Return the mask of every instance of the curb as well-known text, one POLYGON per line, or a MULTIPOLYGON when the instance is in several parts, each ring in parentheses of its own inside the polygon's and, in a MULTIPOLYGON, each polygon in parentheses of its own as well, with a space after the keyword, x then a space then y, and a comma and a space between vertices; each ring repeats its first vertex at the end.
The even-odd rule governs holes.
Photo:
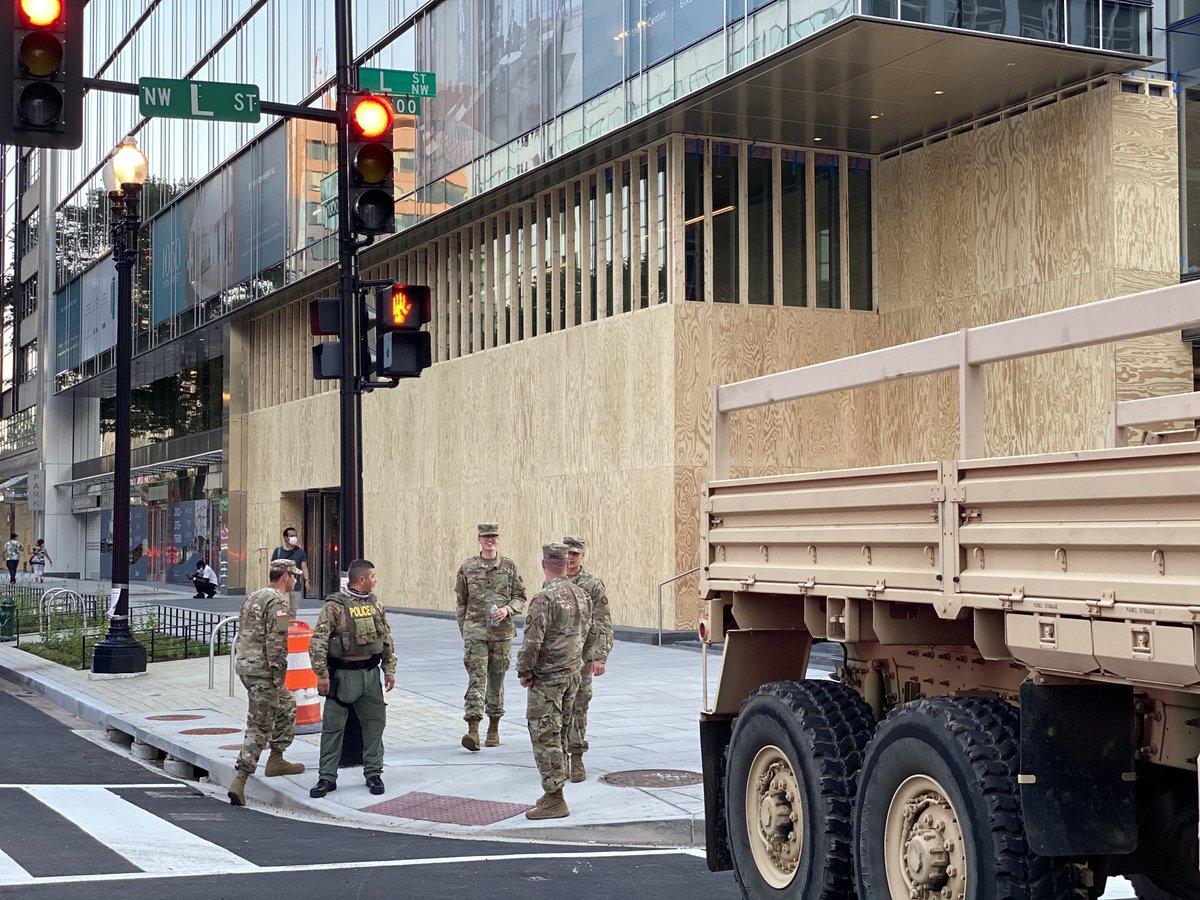
MULTIPOLYGON (((554 825, 493 831, 484 826, 462 826, 460 830, 440 828, 433 822, 422 824, 415 820, 406 820, 401 824, 346 807, 339 807, 336 814, 309 798, 307 789, 285 778, 268 779, 256 773, 246 784, 247 797, 277 812, 319 818, 329 822, 409 834, 446 838, 556 842, 571 844, 629 845, 690 848, 703 847, 705 830, 703 816, 683 816, 677 819, 583 825, 554 825)), ((44 697, 69 713, 98 726, 117 730, 208 773, 209 783, 227 788, 235 776, 234 763, 210 758, 161 734, 150 732, 128 718, 125 712, 95 699, 76 693, 47 677, 24 672, 0 661, 0 676, 44 697)))

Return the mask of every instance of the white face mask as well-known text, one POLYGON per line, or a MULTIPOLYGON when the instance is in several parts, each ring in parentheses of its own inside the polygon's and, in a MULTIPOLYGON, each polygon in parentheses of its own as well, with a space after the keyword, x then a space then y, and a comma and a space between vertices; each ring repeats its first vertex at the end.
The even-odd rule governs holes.
POLYGON ((298 537, 294 535, 287 537, 287 543, 294 546, 298 544, 298 537))

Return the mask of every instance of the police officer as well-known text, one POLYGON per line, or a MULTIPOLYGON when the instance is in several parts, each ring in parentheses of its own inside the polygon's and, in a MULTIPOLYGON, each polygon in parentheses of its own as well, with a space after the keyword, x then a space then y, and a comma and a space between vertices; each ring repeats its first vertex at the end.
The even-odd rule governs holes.
POLYGON ((271 751, 265 769, 266 777, 301 774, 305 769, 304 764, 288 762, 282 754, 293 742, 296 711, 295 697, 285 687, 289 617, 288 594, 301 571, 289 559, 272 561, 269 570, 270 586, 254 592, 245 599, 240 611, 237 644, 237 672, 248 694, 248 713, 244 742, 236 766, 237 774, 228 792, 232 805, 245 806, 245 781, 255 770, 263 748, 269 746, 271 751))
POLYGON ((318 618, 310 644, 310 660, 318 681, 318 693, 326 698, 323 714, 318 783, 310 790, 310 797, 320 798, 337 789, 337 772, 349 708, 353 708, 362 726, 364 775, 370 794, 383 794, 383 733, 386 720, 386 708, 378 670, 382 665, 384 686, 389 693, 394 687, 397 660, 392 635, 384 609, 374 593, 377 581, 374 564, 366 560, 355 560, 348 567, 348 589, 327 597, 318 618))
POLYGON ((584 635, 588 632, 587 597, 584 591, 565 577, 568 549, 563 543, 550 543, 543 546, 542 568, 545 580, 542 590, 531 601, 525 624, 524 639, 518 659, 517 668, 520 684, 528 689, 527 720, 535 761, 540 772, 543 794, 534 808, 526 812, 526 817, 534 820, 566 817, 570 813, 562 792, 566 774, 561 738, 564 712, 570 709, 578 686, 584 635))
POLYGON ((589 705, 593 695, 592 678, 605 674, 607 658, 613 645, 612 621, 604 583, 600 578, 584 569, 583 564, 586 553, 586 541, 576 536, 566 536, 562 541, 568 548, 566 575, 568 579, 583 589, 588 596, 591 623, 583 645, 580 685, 565 724, 565 746, 570 755, 570 781, 576 784, 587 779, 583 756, 589 747, 586 737, 589 705))
POLYGON ((499 722, 504 713, 504 677, 511 663, 511 650, 515 629, 513 617, 523 612, 526 604, 526 590, 512 560, 498 554, 499 532, 497 523, 488 522, 477 525, 480 554, 464 561, 458 569, 455 588, 457 621, 464 641, 464 665, 468 674, 468 684, 464 699, 464 717, 469 729, 460 742, 470 751, 480 750, 478 727, 484 711, 490 717, 485 746, 499 746, 499 722))

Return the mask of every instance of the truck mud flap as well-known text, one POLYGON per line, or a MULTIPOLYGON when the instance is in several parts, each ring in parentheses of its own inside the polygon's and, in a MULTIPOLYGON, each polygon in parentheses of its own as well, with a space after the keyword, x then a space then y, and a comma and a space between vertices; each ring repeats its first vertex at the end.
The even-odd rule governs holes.
POLYGON ((1021 717, 1020 788, 1028 845, 1041 856, 1079 856, 1130 853, 1138 844, 1134 771, 1135 756, 1133 688, 1120 685, 1037 685, 1026 681, 1020 688, 1021 717))
POLYGON ((725 787, 727 756, 732 732, 733 719, 729 717, 712 717, 702 716, 700 720, 700 742, 703 776, 705 812, 706 858, 709 869, 714 872, 730 870, 733 866, 725 813, 725 787))

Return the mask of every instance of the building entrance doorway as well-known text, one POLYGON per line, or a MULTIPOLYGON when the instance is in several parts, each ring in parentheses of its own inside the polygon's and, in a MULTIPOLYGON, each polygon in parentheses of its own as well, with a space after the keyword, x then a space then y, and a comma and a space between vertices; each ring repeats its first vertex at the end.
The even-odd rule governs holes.
POLYGON ((339 591, 340 586, 340 558, 339 551, 340 529, 340 490, 316 490, 305 492, 303 530, 308 558, 310 583, 305 597, 320 598, 339 591))

